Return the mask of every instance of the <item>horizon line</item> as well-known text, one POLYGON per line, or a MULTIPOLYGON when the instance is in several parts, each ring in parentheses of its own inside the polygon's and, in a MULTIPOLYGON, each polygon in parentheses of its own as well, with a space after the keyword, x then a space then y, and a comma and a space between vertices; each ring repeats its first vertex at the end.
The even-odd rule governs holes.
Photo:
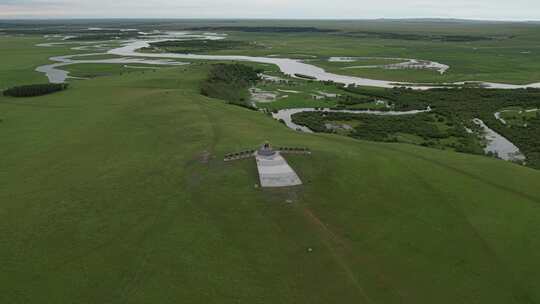
POLYGON ((404 21, 408 20, 413 21, 466 21, 489 22, 514 22, 519 23, 540 22, 540 19, 501 19, 479 18, 466 18, 444 17, 397 17, 387 18, 383 17, 365 18, 351 18, 329 17, 288 17, 286 18, 276 17, 203 17, 199 18, 195 17, 79 17, 26 17, 0 18, 0 21, 30 21, 34 20, 39 21, 79 20, 148 20, 264 20, 309 21, 394 21, 404 21))

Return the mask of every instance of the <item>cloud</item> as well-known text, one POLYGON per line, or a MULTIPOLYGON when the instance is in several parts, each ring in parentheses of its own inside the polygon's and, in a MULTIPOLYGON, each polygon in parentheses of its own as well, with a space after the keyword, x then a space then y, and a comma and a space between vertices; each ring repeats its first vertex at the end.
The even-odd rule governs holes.
POLYGON ((45 18, 57 15, 62 9, 63 2, 52 1, 42 0, 0 0, 0 18, 45 18))
POLYGON ((450 1, 430 0, 381 0, 377 1, 367 0, 250 0, 148 0, 144 1, 120 0, 0 0, 0 17, 5 18, 35 17, 64 18, 69 17, 76 18, 81 17, 104 18, 110 17, 135 18, 297 18, 401 18, 418 17, 422 18, 439 17, 467 18, 508 20, 513 19, 539 19, 540 1, 522 0, 454 0, 450 1))
POLYGON ((41 6, 39 7, 48 6, 52 6, 60 4, 64 4, 65 2, 52 1, 44 0, 0 0, 0 5, 6 5, 23 7, 34 6, 41 6))

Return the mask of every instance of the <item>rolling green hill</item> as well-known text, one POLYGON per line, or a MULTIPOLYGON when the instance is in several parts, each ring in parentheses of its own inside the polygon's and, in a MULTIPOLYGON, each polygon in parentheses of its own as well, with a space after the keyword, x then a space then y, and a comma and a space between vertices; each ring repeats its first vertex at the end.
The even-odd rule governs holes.
POLYGON ((537 233, 540 226, 540 172, 490 158, 428 149, 411 145, 374 143, 331 135, 297 133, 264 115, 199 95, 199 84, 206 76, 207 66, 194 65, 187 68, 140 72, 73 82, 68 90, 47 96, 25 99, 0 97, 0 234, 0 303, 526 303, 540 302, 540 240, 537 233), (222 162, 223 154, 259 144, 267 140, 277 145, 305 146, 314 151, 312 157, 298 156, 286 158, 305 183, 299 188, 264 190, 255 186, 258 182, 255 161, 222 162))

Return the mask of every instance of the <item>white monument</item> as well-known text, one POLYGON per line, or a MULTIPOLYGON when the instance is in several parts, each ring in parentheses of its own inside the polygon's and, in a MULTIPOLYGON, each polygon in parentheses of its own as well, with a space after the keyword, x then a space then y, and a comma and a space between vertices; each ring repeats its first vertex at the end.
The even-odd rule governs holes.
POLYGON ((266 143, 257 151, 255 156, 260 180, 261 187, 283 187, 301 185, 302 183, 300 179, 293 169, 288 164, 278 151, 273 150, 270 144, 266 143))

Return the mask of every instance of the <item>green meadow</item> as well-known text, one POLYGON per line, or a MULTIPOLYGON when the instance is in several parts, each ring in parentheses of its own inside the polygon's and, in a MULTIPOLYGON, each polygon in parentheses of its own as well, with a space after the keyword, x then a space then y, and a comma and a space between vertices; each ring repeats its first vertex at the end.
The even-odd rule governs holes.
MULTIPOLYGON (((330 134, 306 134, 295 132, 264 114, 200 95, 200 86, 211 68, 207 63, 151 70, 122 71, 121 66, 99 65, 76 65, 68 68, 80 77, 90 73, 96 78, 71 81, 68 90, 40 97, 24 98, 0 97, 0 303, 450 303, 540 303, 540 212, 540 171, 487 157, 432 149, 408 144, 371 142, 330 134), (258 146, 267 140, 276 145, 308 147, 313 152, 311 156, 287 156, 287 161, 297 172, 305 185, 282 189, 260 189, 254 160, 224 163, 224 154, 258 146)), ((0 37, 0 87, 47 81, 43 75, 32 71, 51 56, 68 53, 67 47, 43 48, 31 47, 41 39, 26 37, 0 37)), ((504 71, 505 62, 477 75, 486 79, 519 81, 535 78, 535 60, 527 68, 504 71)), ((355 55, 360 46, 355 49, 328 46, 313 50, 313 54, 355 55)), ((455 78, 469 77, 459 53, 436 56, 456 58, 455 78)), ((287 36, 282 42, 306 52, 309 45, 287 36)), ((350 38, 333 38, 336 45, 350 38)), ((438 52, 425 48, 426 56, 438 52)))

